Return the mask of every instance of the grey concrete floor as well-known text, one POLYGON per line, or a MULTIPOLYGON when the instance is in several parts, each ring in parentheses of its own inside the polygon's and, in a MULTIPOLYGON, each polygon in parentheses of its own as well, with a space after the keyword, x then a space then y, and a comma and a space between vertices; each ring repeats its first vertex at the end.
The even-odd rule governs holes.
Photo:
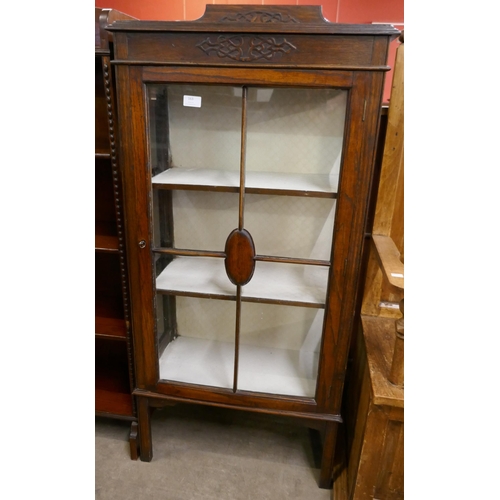
POLYGON ((131 460, 128 441, 130 424, 124 421, 96 418, 95 467, 96 500, 141 500, 145 499, 178 500, 272 500, 322 500, 331 499, 331 490, 320 489, 318 485, 319 471, 319 448, 316 434, 283 418, 209 407, 179 405, 155 411, 152 418, 153 460, 149 463, 131 460))

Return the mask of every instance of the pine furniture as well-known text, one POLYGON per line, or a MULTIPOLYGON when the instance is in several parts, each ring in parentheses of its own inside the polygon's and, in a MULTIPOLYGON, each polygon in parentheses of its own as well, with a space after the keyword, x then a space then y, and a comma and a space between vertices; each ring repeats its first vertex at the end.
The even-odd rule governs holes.
POLYGON ((178 402, 209 405, 288 416, 321 431, 324 443, 319 487, 330 488, 337 427, 342 420, 341 403, 347 353, 356 306, 357 288, 376 144, 388 44, 399 32, 389 25, 349 25, 328 23, 322 16, 320 7, 209 5, 202 19, 188 22, 116 21, 108 27, 114 40, 119 126, 119 150, 123 176, 125 225, 130 279, 130 303, 136 372, 135 396, 138 404, 140 458, 145 461, 152 460, 151 409, 178 402))
POLYGON ((346 437, 346 449, 338 448, 338 454, 345 453, 345 457, 337 456, 335 474, 339 476, 338 485, 343 484, 343 488, 336 488, 335 500, 359 500, 363 499, 400 500, 404 498, 404 259, 404 42, 402 34, 397 52, 377 199, 372 232, 368 252, 368 260, 359 329, 352 346, 352 363, 347 373, 344 397, 344 409, 346 437))

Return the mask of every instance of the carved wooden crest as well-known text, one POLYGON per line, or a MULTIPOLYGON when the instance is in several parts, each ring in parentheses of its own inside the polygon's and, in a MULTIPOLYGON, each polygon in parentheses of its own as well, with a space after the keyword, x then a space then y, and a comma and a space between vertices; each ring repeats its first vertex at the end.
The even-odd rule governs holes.
POLYGON ((299 21, 290 15, 284 14, 277 12, 255 11, 250 11, 243 13, 237 13, 226 16, 221 19, 220 18, 220 22, 240 22, 263 23, 299 23, 299 21))
POLYGON ((258 36, 230 36, 220 35, 213 41, 209 36, 201 42, 196 45, 208 55, 215 55, 221 58, 229 58, 236 61, 246 62, 264 59, 270 60, 277 54, 287 54, 296 49, 295 46, 284 38, 280 38, 262 35, 258 36))

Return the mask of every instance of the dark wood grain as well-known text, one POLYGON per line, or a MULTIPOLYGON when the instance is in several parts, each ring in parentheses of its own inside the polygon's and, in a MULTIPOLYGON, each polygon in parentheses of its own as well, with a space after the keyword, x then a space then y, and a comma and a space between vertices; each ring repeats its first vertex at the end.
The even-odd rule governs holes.
MULTIPOLYGON (((337 198, 337 193, 334 192, 316 191, 309 189, 300 190, 296 189, 287 189, 269 188, 263 187, 261 188, 245 187, 244 192, 250 194, 258 194, 284 196, 303 196, 311 198, 326 198, 333 199, 337 198)), ((157 189, 168 190, 177 190, 200 191, 234 193, 239 193, 240 191, 239 187, 223 186, 217 186, 199 183, 195 185, 175 183, 169 184, 153 183, 153 187, 157 189)))
POLYGON ((252 238, 249 232, 244 229, 235 229, 229 234, 225 247, 225 269, 230 280, 233 284, 242 286, 250 281, 255 270, 255 246, 252 238))
POLYGON ((185 62, 181 65, 166 64, 161 67, 147 66, 143 68, 143 78, 145 82, 156 82, 161 83, 189 81, 195 83, 214 83, 219 84, 223 82, 234 85, 250 85, 289 86, 291 82, 300 81, 302 86, 313 87, 335 86, 341 88, 348 88, 352 87, 353 75, 351 71, 340 70, 333 72, 317 68, 312 72, 301 71, 288 67, 276 69, 260 68, 256 73, 253 68, 240 67, 230 68, 218 67, 214 69, 191 65, 185 62))
POLYGON ((236 393, 238 389, 238 375, 239 363, 240 341, 241 319, 241 307, 242 303, 241 298, 241 285, 237 285, 236 294, 236 307, 235 330, 235 343, 234 362, 233 385, 233 393, 236 393))
POLYGON ((95 409, 96 415, 132 420, 136 419, 135 403, 132 393, 134 382, 128 299, 128 284, 126 266, 126 256, 123 234, 124 228, 121 207, 121 175, 117 152, 116 111, 114 73, 111 64, 113 52, 110 42, 112 35, 103 28, 115 19, 131 19, 130 16, 113 10, 95 8, 95 247, 96 255, 95 300, 95 364, 96 368, 95 409))
MULTIPOLYGON (((137 382, 134 393, 139 400, 139 420, 142 460, 150 460, 152 455, 149 407, 165 405, 175 401, 212 405, 280 415, 323 423, 323 457, 319 482, 321 487, 331 487, 337 427, 341 420, 341 404, 349 344, 358 302, 358 286, 375 157, 388 44, 399 32, 390 26, 370 25, 341 25, 325 22, 317 8, 267 6, 258 10, 250 6, 210 6, 204 19, 194 22, 117 22, 110 27, 114 40, 120 131, 120 156, 123 168, 125 210, 137 382), (148 85, 168 83, 206 84, 250 86, 313 88, 334 88, 347 90, 348 98, 338 193, 299 193, 303 196, 337 197, 333 242, 328 262, 308 260, 307 265, 330 266, 326 304, 304 304, 300 299, 289 301, 239 297, 189 293, 185 295, 234 300, 238 308, 243 301, 286 304, 303 307, 325 307, 325 312, 316 393, 314 399, 240 391, 237 387, 237 360, 235 372, 235 386, 231 389, 221 389, 159 379, 158 354, 155 320, 155 286, 154 255, 179 255, 225 257, 228 276, 240 289, 251 278, 256 259, 292 263, 281 256, 256 256, 251 237, 244 228, 245 194, 252 191, 245 187, 245 112, 242 116, 240 186, 230 188, 205 186, 155 185, 158 190, 193 189, 217 192, 228 190, 240 193, 238 230, 228 238, 224 252, 205 252, 201 249, 184 250, 152 240, 151 167, 148 135, 151 131, 146 106, 148 85)), ((258 188, 256 194, 289 195, 298 193, 258 188)), ((236 325, 236 361, 238 357, 238 329, 236 325)), ((173 296, 184 292, 161 290, 173 296)))
POLYGON ((95 147, 96 153, 103 154, 110 154, 110 149, 108 128, 107 119, 106 103, 103 74, 102 61, 101 57, 96 56, 95 59, 95 147))
POLYGON ((181 23, 164 21, 128 22, 115 22, 109 27, 109 31, 126 30, 140 32, 170 31, 179 32, 187 31, 202 32, 208 31, 223 32, 232 32, 244 29, 245 32, 264 33, 271 32, 302 33, 307 30, 332 35, 382 35, 394 37, 400 34, 392 25, 382 24, 354 24, 332 23, 327 21, 322 14, 321 6, 302 6, 298 9, 292 6, 281 5, 277 6, 271 5, 257 9, 268 14, 280 15, 282 19, 292 18, 298 22, 267 22, 263 15, 249 22, 245 15, 256 10, 255 6, 223 5, 212 5, 208 4, 204 16, 198 20, 181 23), (241 15, 235 20, 230 20, 239 14, 241 15))
POLYGON ((95 360, 95 405, 96 412, 126 416, 132 416, 133 412, 132 399, 128 376, 128 366, 126 344, 122 342, 117 342, 112 340, 100 339, 96 339, 95 350, 96 355, 95 360))
MULTIPOLYGON (((246 149, 247 127, 247 101, 248 89, 245 85, 242 89, 242 107, 241 130, 240 162, 239 202, 238 223, 238 228, 241 232, 244 228, 244 216, 245 194, 246 164, 246 149)), ((253 249, 253 242, 250 237, 251 245, 253 249)), ((252 254, 256 254, 254 250, 252 254)))

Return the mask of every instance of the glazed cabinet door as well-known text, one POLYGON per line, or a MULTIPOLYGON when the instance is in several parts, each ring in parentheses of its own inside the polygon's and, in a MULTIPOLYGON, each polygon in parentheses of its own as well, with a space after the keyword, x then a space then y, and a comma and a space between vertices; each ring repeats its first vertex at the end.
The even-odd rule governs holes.
POLYGON ((147 88, 152 204, 153 250, 155 273, 155 310, 160 379, 242 391, 314 398, 315 394, 324 317, 346 109, 347 90, 182 84, 151 84, 147 88))
MULTIPOLYGON (((361 124, 367 105, 357 103, 356 89, 364 83, 345 73, 318 80, 311 71, 293 86, 255 84, 246 72, 234 82, 209 83, 210 70, 179 70, 174 74, 164 69, 120 68, 122 77, 121 109, 124 116, 123 142, 137 144, 124 159, 129 245, 134 247, 131 267, 133 319, 138 336, 135 343, 138 387, 184 397, 195 387, 198 399, 212 393, 306 401, 326 411, 336 373, 343 374, 347 341, 340 328, 345 283, 356 271, 357 258, 350 250, 354 238, 362 244, 364 207, 351 204, 361 186, 355 174, 363 160, 358 144, 366 130, 365 124, 354 131, 347 126, 354 120, 361 124)), ((363 183, 366 194, 369 180, 363 183)), ((348 298, 353 304, 354 291, 348 298)))

